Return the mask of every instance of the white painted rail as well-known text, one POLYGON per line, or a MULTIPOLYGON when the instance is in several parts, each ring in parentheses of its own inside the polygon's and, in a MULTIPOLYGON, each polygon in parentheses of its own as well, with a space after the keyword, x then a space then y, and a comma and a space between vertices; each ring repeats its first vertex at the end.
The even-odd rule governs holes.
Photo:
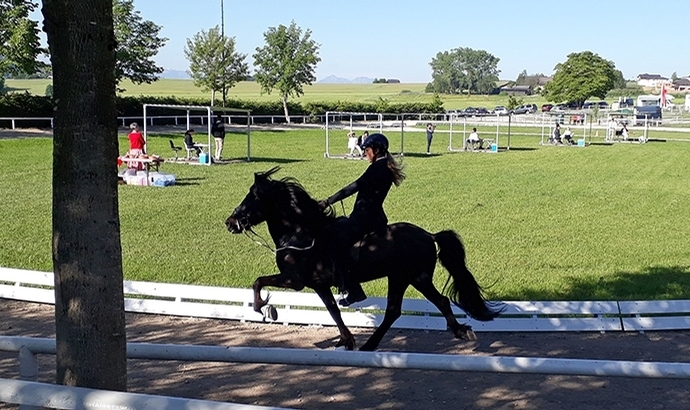
POLYGON ((83 388, 9 379, 0 379, 0 402, 53 409, 94 410, 279 410, 284 408, 248 405, 173 397, 109 391, 83 388))
MULTIPOLYGON (((505 311, 492 322, 480 322, 467 318, 461 309, 453 306, 453 311, 460 320, 472 326, 475 331, 520 331, 541 332, 564 331, 628 331, 690 329, 690 301, 617 302, 611 301, 505 301, 505 311)), ((261 322, 265 321, 264 315, 253 311, 253 294, 251 289, 244 289, 175 284, 124 281, 125 311, 131 312, 226 319, 244 321, 261 322)), ((54 304, 53 273, 6 268, 0 268, 0 298, 54 304)), ((275 291, 271 293, 270 303, 277 308, 279 324, 314 324, 332 326, 334 322, 323 306, 319 297, 315 293, 275 291)), ((446 323, 434 305, 423 299, 404 299, 402 316, 393 324, 394 328, 429 330, 446 330, 446 323)), ((342 308, 342 316, 347 326, 366 327, 376 327, 381 322, 386 305, 386 299, 372 297, 352 308, 342 308)))
MULTIPOLYGON (((652 362, 551 358, 434 354, 386 352, 369 352, 330 350, 209 346, 137 343, 127 343, 127 358, 134 359, 250 363, 377 368, 419 370, 432 370, 462 372, 481 372, 584 375, 593 376, 650 378, 690 378, 690 363, 652 362)), ((42 353, 55 354, 55 339, 0 336, 0 350, 18 352, 24 347, 36 354, 42 353)))

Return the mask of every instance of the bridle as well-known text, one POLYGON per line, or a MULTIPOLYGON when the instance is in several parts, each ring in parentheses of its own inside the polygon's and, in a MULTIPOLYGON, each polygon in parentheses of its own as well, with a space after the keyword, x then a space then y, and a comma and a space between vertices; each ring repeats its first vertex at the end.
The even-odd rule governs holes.
POLYGON ((256 244, 266 248, 271 251, 274 255, 281 251, 286 250, 306 251, 312 249, 315 244, 315 238, 312 238, 312 243, 308 246, 304 247, 300 247, 289 245, 282 246, 274 249, 269 245, 269 241, 254 231, 249 221, 249 215, 247 214, 237 219, 238 226, 247 237, 256 244))

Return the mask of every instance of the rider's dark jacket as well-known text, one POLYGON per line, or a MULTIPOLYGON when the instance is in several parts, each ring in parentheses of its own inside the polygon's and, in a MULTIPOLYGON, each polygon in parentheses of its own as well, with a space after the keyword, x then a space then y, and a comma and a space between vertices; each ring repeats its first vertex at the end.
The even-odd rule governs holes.
POLYGON ((393 174, 388 166, 386 157, 383 156, 376 159, 359 178, 336 193, 327 199, 327 204, 332 204, 357 193, 353 210, 349 217, 350 221, 362 228, 368 230, 362 233, 363 234, 384 228, 387 224, 388 220, 383 209, 383 203, 391 187, 393 179, 393 174))

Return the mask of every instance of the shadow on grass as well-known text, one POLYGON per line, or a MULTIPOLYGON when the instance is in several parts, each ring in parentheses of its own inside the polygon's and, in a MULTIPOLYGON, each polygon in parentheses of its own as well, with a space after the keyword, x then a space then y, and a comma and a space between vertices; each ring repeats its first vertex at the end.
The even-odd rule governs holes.
POLYGON ((289 163, 304 162, 304 160, 300 159, 279 158, 263 157, 256 157, 252 156, 250 162, 256 162, 260 163, 267 162, 283 164, 289 163))
POLYGON ((175 182, 175 185, 180 186, 185 186, 200 185, 200 181, 204 181, 208 178, 196 177, 190 177, 188 178, 177 178, 175 182))
POLYGON ((499 152, 521 151, 534 151, 539 149, 540 148, 528 147, 515 147, 511 146, 510 149, 499 148, 499 152))
POLYGON ((575 301, 606 300, 613 301, 636 300, 647 300, 652 299, 661 300, 690 299, 687 292, 690 287, 690 266, 656 266, 647 268, 639 272, 617 272, 609 277, 591 278, 569 278, 567 283, 564 283, 560 292, 543 291, 535 289, 529 289, 507 295, 507 300, 570 300, 575 301))

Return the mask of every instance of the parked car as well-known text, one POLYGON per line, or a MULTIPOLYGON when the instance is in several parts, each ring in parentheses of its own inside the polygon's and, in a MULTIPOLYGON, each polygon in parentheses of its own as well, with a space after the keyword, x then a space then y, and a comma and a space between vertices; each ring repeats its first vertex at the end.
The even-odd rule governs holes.
POLYGON ((551 110, 552 109, 554 105, 552 104, 543 104, 541 107, 541 111, 543 112, 547 112, 551 110))
POLYGON ((493 114, 496 115, 507 115, 509 114, 509 110, 504 106, 496 106, 492 111, 493 114))
POLYGON ((477 112, 476 108, 470 107, 468 107, 461 111, 461 112, 463 116, 470 117, 476 115, 476 111, 477 112))
POLYGON ((526 104, 518 107, 512 112, 515 114, 520 114, 535 113, 537 110, 537 106, 534 104, 526 104))
POLYGON ((605 101, 599 101, 597 102, 586 102, 582 105, 582 109, 586 110, 595 108, 596 107, 599 109, 609 109, 609 104, 605 101))
POLYGON ((477 110, 476 111, 474 115, 479 116, 483 116, 492 114, 485 108, 483 107, 479 107, 475 109, 477 110))

